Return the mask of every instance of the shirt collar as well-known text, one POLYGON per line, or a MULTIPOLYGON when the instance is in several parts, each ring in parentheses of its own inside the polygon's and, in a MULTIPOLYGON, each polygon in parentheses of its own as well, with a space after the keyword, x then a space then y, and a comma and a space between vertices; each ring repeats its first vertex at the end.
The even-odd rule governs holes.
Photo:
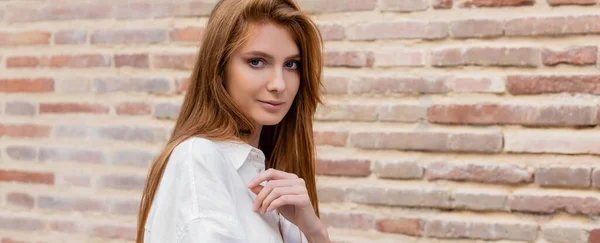
POLYGON ((235 141, 219 141, 215 143, 217 144, 234 167, 237 171, 247 160, 252 165, 261 171, 265 171, 265 155, 261 150, 250 145, 249 144, 235 141))

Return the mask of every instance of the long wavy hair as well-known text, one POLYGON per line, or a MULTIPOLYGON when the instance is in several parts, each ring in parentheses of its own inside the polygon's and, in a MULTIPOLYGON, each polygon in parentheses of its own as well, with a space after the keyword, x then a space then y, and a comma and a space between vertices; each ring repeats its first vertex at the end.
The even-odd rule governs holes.
POLYGON ((196 62, 184 100, 173 131, 163 150, 153 162, 148 173, 146 184, 141 199, 138 216, 137 243, 142 243, 144 236, 144 227, 158 186, 170 156, 175 147, 186 139, 197 136, 215 140, 243 140, 255 132, 251 120, 240 111, 224 87, 225 67, 234 52, 244 45, 249 36, 249 23, 257 21, 270 21, 287 29, 294 39, 300 50, 301 60, 300 85, 291 108, 279 124, 271 126, 264 126, 260 134, 259 147, 266 156, 266 168, 272 168, 296 174, 305 180, 310 200, 318 217, 319 212, 315 178, 315 154, 312 119, 318 104, 323 103, 320 95, 322 67, 322 49, 323 44, 321 34, 313 21, 301 11, 297 3, 292 0, 220 0, 212 11, 202 39, 196 62))

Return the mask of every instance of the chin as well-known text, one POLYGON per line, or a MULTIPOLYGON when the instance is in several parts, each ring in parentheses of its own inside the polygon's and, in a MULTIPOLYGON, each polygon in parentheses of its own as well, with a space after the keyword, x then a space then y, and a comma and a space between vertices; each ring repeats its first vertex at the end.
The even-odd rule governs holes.
POLYGON ((282 121, 283 117, 283 115, 268 113, 263 113, 253 118, 254 119, 258 125, 259 124, 263 126, 270 126, 278 124, 282 121))

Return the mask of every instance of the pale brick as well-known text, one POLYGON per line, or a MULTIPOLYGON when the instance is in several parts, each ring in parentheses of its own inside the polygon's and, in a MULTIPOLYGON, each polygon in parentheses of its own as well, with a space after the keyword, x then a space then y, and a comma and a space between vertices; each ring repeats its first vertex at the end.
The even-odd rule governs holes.
POLYGON ((367 230, 375 228, 375 217, 372 215, 364 213, 345 212, 339 211, 334 211, 324 210, 321 216, 324 224, 330 227, 340 228, 355 229, 362 229, 367 230))
POLYGON ((565 211, 571 214, 600 214, 600 198, 596 195, 580 193, 575 195, 558 192, 543 192, 543 194, 538 192, 532 192, 528 190, 521 191, 518 191, 509 196, 508 204, 512 212, 516 211, 540 213, 554 213, 558 211, 565 211))
POLYGON ((6 156, 11 159, 16 160, 27 160, 31 161, 32 160, 36 160, 37 156, 37 152, 35 147, 29 146, 6 146, 5 150, 6 152, 6 156))
POLYGON ((377 120, 377 115, 378 110, 376 105, 365 104, 355 103, 335 103, 331 102, 333 103, 328 103, 318 106, 314 117, 316 120, 331 121, 351 120, 352 121, 373 121, 377 120))
POLYGON ((177 119, 178 116, 181 108, 181 104, 179 103, 167 102, 159 102, 161 103, 156 103, 154 106, 154 117, 158 119, 169 119, 173 120, 177 119))
POLYGON ((430 77, 391 76, 387 77, 361 77, 357 79, 352 79, 349 87, 351 94, 363 94, 367 93, 382 94, 391 93, 414 94, 424 93, 425 94, 435 94, 446 93, 449 89, 447 85, 449 77, 446 76, 430 77))
POLYGON ((580 187, 582 188, 589 187, 591 183, 591 168, 581 167, 559 166, 552 166, 554 167, 537 168, 535 172, 535 180, 536 184, 543 186, 551 186, 562 187, 580 187))
POLYGON ((428 180, 433 180, 442 179, 464 181, 472 181, 488 183, 500 183, 511 184, 531 182, 533 180, 532 175, 526 168, 521 168, 520 166, 507 164, 503 165, 489 165, 469 163, 470 164, 454 164, 443 162, 435 162, 427 165, 425 171, 426 171, 425 176, 428 180))
POLYGON ((560 50, 558 51, 546 48, 543 49, 542 54, 542 59, 544 64, 550 66, 554 66, 562 63, 566 64, 579 65, 592 65, 597 63, 598 48, 595 46, 576 46, 574 47, 570 47, 565 50, 560 50))
POLYGON ((343 202, 345 201, 345 197, 348 191, 349 190, 345 187, 332 185, 327 185, 319 184, 317 187, 317 191, 319 202, 343 202))
POLYGON ((471 190, 466 189, 455 191, 453 197, 453 207, 460 209, 465 209, 477 211, 506 211, 506 207, 507 195, 502 192, 490 190, 471 190))
POLYGON ((581 226, 571 225, 564 223, 554 223, 550 224, 544 225, 541 228, 544 239, 551 242, 562 243, 588 243, 589 234, 587 230, 581 226))
POLYGON ((395 48, 396 49, 388 48, 384 49, 386 50, 378 50, 374 52, 374 57, 375 61, 374 65, 377 67, 393 67, 397 66, 406 67, 414 67, 425 66, 425 55, 423 51, 418 51, 401 49, 395 48))
POLYGON ((511 131, 504 131, 504 150, 508 152, 533 153, 548 153, 571 154, 600 154, 600 136, 594 132, 582 130, 575 130, 563 131, 557 130, 550 133, 543 130, 515 130, 511 131))
POLYGON ((4 110, 7 115, 32 116, 35 115, 37 110, 36 105, 34 103, 26 101, 9 101, 5 103, 5 108, 4 110))
POLYGON ((375 162, 374 173, 380 178, 405 179, 418 179, 423 177, 424 170, 421 165, 417 162, 410 160, 379 160, 375 162))
POLYGON ((364 185, 353 189, 349 196, 350 200, 360 203, 378 205, 398 206, 419 207, 451 208, 451 193, 448 189, 442 188, 429 188, 405 186, 403 187, 381 187, 369 185, 364 185))
POLYGON ((388 21, 384 22, 375 22, 353 25, 347 28, 346 35, 349 40, 364 40, 387 39, 442 39, 448 37, 448 24, 444 22, 404 21, 388 21))
POLYGON ((420 120, 425 119, 427 114, 427 108, 425 105, 415 104, 389 104, 385 105, 379 106, 378 113, 378 119, 381 121, 406 122, 416 122, 420 120))
POLYGON ((428 2, 424 0, 382 0, 379 7, 384 11, 392 11, 407 12, 424 10, 428 8, 428 2))
POLYGON ((455 38, 492 37, 498 37, 503 35, 504 31, 502 22, 496 20, 478 19, 469 19, 467 20, 462 20, 452 21, 450 25, 450 35, 455 38))

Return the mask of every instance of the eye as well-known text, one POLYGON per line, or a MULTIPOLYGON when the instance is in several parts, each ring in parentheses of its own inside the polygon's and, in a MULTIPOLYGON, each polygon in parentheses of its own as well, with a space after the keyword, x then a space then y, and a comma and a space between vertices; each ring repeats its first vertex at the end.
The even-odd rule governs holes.
POLYGON ((298 61, 291 61, 285 64, 286 69, 287 68, 292 69, 298 69, 300 65, 300 62, 298 61))
POLYGON ((252 67, 257 68, 264 67, 265 65, 263 60, 259 59, 250 59, 248 62, 252 67))

